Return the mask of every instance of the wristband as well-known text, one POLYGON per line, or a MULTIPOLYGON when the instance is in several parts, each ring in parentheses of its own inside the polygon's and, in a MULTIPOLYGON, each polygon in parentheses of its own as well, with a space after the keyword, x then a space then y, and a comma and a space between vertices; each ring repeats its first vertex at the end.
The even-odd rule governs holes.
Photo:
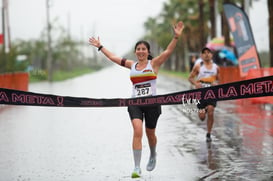
POLYGON ((179 39, 179 37, 174 36, 174 39, 179 39))
POLYGON ((102 45, 98 47, 98 51, 99 51, 104 47, 102 45))
POLYGON ((123 58, 122 58, 121 62, 121 66, 125 66, 125 63, 127 59, 123 58))

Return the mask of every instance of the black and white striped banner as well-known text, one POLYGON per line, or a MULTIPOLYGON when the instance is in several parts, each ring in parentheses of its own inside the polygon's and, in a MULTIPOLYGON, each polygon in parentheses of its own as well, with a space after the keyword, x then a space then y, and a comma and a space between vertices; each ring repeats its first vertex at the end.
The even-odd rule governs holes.
POLYGON ((132 105, 154 105, 156 104, 163 105, 182 104, 186 100, 204 100, 211 99, 219 101, 228 100, 249 98, 256 97, 269 96, 273 96, 273 76, 268 76, 266 77, 258 78, 224 84, 211 87, 204 88, 184 91, 161 95, 154 96, 150 97, 132 98, 124 98, 102 99, 64 96, 45 94, 15 90, 10 89, 0 88, 0 104, 15 105, 38 106, 45 106, 68 107, 122 107, 132 105))

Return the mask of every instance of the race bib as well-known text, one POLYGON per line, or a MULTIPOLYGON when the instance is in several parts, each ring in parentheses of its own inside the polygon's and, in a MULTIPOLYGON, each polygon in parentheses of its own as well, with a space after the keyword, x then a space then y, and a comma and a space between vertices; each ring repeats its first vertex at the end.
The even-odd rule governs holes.
POLYGON ((135 97, 151 96, 152 94, 151 84, 149 83, 145 84, 143 84, 137 85, 135 87, 135 97))

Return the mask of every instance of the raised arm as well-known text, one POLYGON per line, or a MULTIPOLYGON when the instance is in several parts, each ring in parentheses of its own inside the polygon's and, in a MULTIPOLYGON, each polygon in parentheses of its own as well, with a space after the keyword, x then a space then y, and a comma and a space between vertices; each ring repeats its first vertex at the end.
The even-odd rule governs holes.
POLYGON ((133 63, 133 61, 131 60, 127 60, 123 58, 118 56, 111 52, 107 49, 101 44, 99 36, 97 39, 93 37, 92 37, 90 38, 89 39, 89 44, 93 46, 98 48, 98 51, 101 51, 108 59, 117 64, 123 66, 127 68, 131 68, 131 66, 133 63))
POLYGON ((176 46, 178 40, 180 36, 181 35, 184 28, 184 25, 182 21, 179 21, 177 24, 173 25, 173 28, 174 36, 169 44, 165 50, 158 56, 154 58, 152 62, 153 68, 158 69, 161 65, 162 64, 167 60, 174 50, 176 46))

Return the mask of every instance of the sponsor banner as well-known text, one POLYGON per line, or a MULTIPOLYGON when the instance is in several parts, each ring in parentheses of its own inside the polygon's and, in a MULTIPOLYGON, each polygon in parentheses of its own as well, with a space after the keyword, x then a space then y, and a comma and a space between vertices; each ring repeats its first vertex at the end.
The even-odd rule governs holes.
POLYGON ((251 27, 249 21, 248 17, 244 11, 240 8, 234 4, 229 3, 225 3, 223 6, 224 8, 224 12, 227 19, 230 31, 231 32, 235 42, 235 46, 238 56, 238 64, 240 68, 240 75, 243 77, 247 75, 249 69, 259 69, 260 67, 260 62, 258 54, 253 35, 251 27))
POLYGON ((135 98, 127 98, 103 99, 89 98, 75 97, 63 96, 22 91, 10 89, 0 88, 0 104, 15 105, 38 106, 73 107, 122 107, 132 105, 146 106, 147 105, 156 105, 154 104, 162 105, 183 104, 186 102, 197 102, 210 99, 220 101, 246 98, 268 96, 273 96, 273 76, 268 76, 266 77, 258 78, 235 82, 204 88, 178 92, 167 94, 154 96, 135 98))

